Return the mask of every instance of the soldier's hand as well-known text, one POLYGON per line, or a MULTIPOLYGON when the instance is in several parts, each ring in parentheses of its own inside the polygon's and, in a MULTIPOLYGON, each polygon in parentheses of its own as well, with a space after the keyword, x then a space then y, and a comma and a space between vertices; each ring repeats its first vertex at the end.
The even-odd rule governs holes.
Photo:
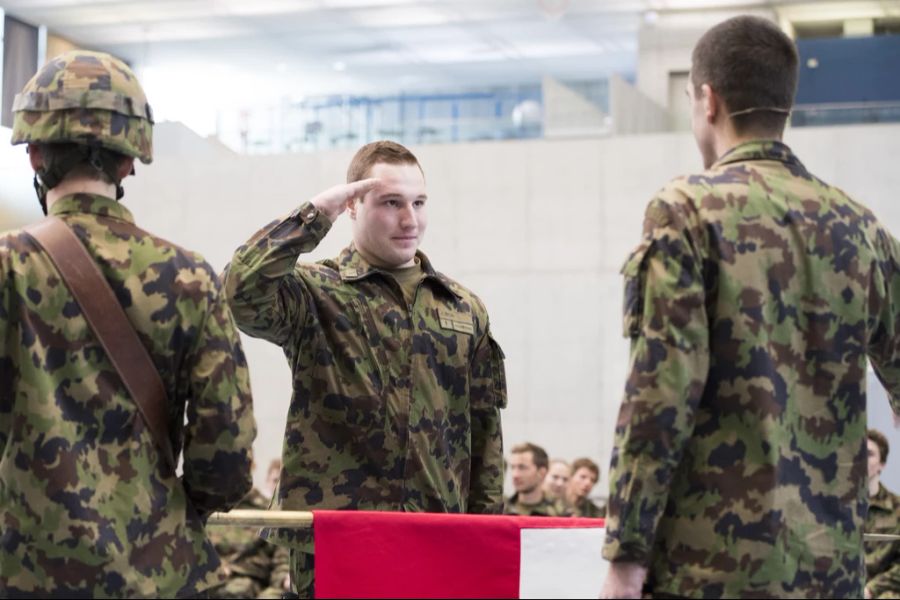
POLYGON ((349 203, 364 195, 378 184, 380 180, 376 178, 370 178, 347 184, 341 184, 328 189, 318 194, 311 200, 312 204, 333 223, 348 207, 349 203))
POLYGON ((621 598, 641 598, 643 584, 647 574, 647 568, 637 563, 614 562, 610 565, 600 598, 610 599, 621 598))

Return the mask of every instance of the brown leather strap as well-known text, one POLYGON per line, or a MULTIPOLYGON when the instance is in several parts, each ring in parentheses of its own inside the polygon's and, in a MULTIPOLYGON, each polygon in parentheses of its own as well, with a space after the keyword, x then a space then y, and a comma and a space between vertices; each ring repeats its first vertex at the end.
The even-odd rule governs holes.
POLYGON ((174 473, 176 465, 168 432, 166 391, 157 369, 109 284, 88 252, 75 233, 60 218, 51 216, 25 229, 49 255, 79 306, 84 316, 135 402, 163 457, 174 473))

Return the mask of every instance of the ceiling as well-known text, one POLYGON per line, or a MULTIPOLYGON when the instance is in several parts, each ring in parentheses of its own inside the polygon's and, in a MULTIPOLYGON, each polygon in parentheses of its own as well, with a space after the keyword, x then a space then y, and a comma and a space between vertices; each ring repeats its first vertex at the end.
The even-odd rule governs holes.
POLYGON ((634 74, 637 57, 637 32, 650 11, 692 11, 738 7, 767 7, 791 2, 744 0, 0 0, 9 15, 48 29, 80 45, 110 51, 138 66, 168 67, 202 65, 213 74, 239 68, 276 79, 304 80, 306 92, 341 91, 350 84, 355 90, 425 89, 538 81, 545 73, 561 79, 596 79, 612 72, 634 74))
POLYGON ((477 87, 538 83, 546 75, 562 80, 595 80, 616 73, 632 79, 638 71, 638 39, 655 39, 653 33, 691 27, 701 30, 729 14, 752 11, 792 20, 900 13, 900 0, 853 1, 763 0, 0 0, 7 14, 34 25, 45 25, 50 34, 61 36, 82 47, 110 51, 134 65, 159 117, 189 121, 197 131, 219 131, 222 114, 238 114, 252 107, 271 107, 322 94, 394 94, 400 92, 459 91, 477 87))

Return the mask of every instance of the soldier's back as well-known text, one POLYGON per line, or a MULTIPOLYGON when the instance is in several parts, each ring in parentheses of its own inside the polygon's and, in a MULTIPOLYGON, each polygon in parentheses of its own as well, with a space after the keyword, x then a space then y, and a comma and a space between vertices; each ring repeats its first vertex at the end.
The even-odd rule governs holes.
POLYGON ((109 198, 74 194, 50 208, 73 229, 98 264, 152 358, 166 387, 171 441, 177 456, 184 440, 185 487, 160 459, 151 433, 52 263, 29 236, 15 231, 0 238, 0 503, 4 508, 0 534, 0 595, 85 594, 100 596, 164 596, 194 594, 217 582, 218 561, 197 514, 232 505, 249 487, 248 449, 255 433, 245 362, 224 300, 219 300, 217 276, 200 257, 139 229, 126 209, 109 198), (220 438, 222 431, 230 431, 228 441, 220 438))
MULTIPOLYGON (((709 369, 685 453, 674 476, 667 508, 658 528, 650 579, 656 590, 682 595, 848 596, 861 594, 864 568, 860 549, 866 498, 866 356, 879 333, 876 323, 884 310, 895 242, 868 210, 810 174, 783 143, 755 142, 739 146, 705 173, 672 181, 648 210, 648 228, 657 232, 644 242, 693 264, 702 280, 709 339, 709 369)), ((662 311, 677 322, 678 305, 665 298, 651 298, 652 311, 662 311)))

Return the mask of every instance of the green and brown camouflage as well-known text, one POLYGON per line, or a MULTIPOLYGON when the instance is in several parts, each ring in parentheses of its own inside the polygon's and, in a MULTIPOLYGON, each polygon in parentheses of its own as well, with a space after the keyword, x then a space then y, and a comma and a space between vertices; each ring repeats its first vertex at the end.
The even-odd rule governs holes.
POLYGON ((590 498, 581 498, 574 506, 568 505, 562 500, 558 500, 558 509, 562 515, 584 518, 604 518, 606 515, 606 505, 596 505, 590 498))
POLYGON ((548 516, 555 517, 570 516, 563 509, 562 505, 547 497, 547 494, 542 494, 540 501, 534 504, 528 504, 520 500, 518 492, 506 500, 504 507, 504 514, 510 515, 531 516, 548 516))
MULTIPOLYGON (((281 345, 293 373, 293 391, 284 438, 281 476, 273 507, 285 509, 344 509, 465 513, 501 513, 503 504, 502 490, 503 468, 500 409, 506 405, 506 390, 502 352, 490 334, 487 312, 479 299, 467 289, 434 270, 423 253, 417 255, 425 275, 410 305, 391 275, 370 266, 351 245, 339 257, 314 264, 298 263, 299 255, 314 250, 332 226, 328 218, 308 202, 283 219, 267 225, 236 251, 225 276, 226 293, 239 327, 246 333, 281 345)), ((263 533, 279 543, 312 552, 309 532, 283 529, 263 533)))
POLYGON ((103 147, 116 152, 137 158, 148 165, 152 160, 152 112, 137 78, 124 62, 105 53, 75 50, 63 54, 52 59, 38 71, 21 92, 15 96, 12 108, 14 115, 12 144, 69 142, 103 147))
MULTIPOLYGON (((288 574, 288 554, 284 552, 277 552, 280 548, 265 541, 259 537, 257 528, 219 526, 209 528, 209 536, 222 563, 220 568, 226 583, 209 591, 210 598, 259 598, 269 585, 275 571, 280 572, 282 581, 288 574)), ((254 488, 235 508, 239 509, 268 510, 270 501, 254 488)), ((280 598, 284 588, 275 591, 274 596, 280 598)))
POLYGON ((691 597, 862 597, 865 572, 861 542, 867 502, 866 355, 889 392, 894 409, 900 414, 900 247, 869 210, 810 174, 784 143, 759 141, 738 145, 704 173, 673 180, 647 207, 642 242, 625 263, 624 331, 631 339, 629 374, 617 424, 611 467, 605 558, 649 566, 647 586, 657 593, 691 597))
POLYGON ((169 430, 175 455, 183 457, 183 477, 172 474, 127 390, 47 254, 26 234, 16 230, 0 237, 0 507, 0 597, 176 597, 193 595, 219 582, 219 561, 204 531, 202 515, 231 507, 251 489, 249 450, 255 435, 248 373, 238 334, 214 271, 201 257, 137 228, 128 209, 108 197, 80 194, 60 198, 49 210, 74 230, 111 286, 157 368, 167 391, 169 430))
MULTIPOLYGON (((874 599, 900 597, 900 540, 893 541, 865 542, 865 554, 867 577, 866 588, 874 599)), ((900 496, 890 492, 880 483, 878 492, 874 497, 870 497, 865 526, 865 533, 900 535, 900 496)))

